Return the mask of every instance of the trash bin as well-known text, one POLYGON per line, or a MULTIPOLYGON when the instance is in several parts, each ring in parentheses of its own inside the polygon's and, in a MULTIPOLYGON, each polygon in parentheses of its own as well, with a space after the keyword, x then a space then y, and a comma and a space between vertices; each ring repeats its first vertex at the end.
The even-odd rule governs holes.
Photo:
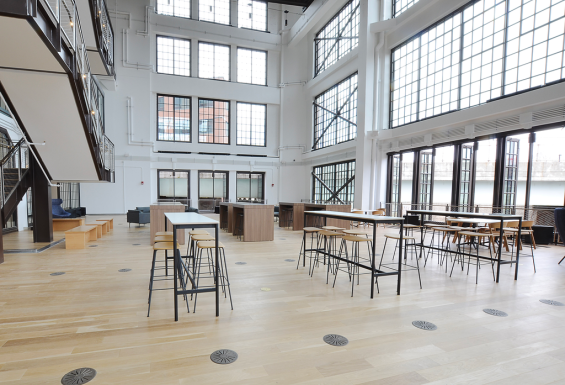
POLYGON ((534 236, 536 244, 541 245, 547 245, 553 242, 554 232, 554 226, 534 225, 533 224, 532 228, 534 232, 534 236))

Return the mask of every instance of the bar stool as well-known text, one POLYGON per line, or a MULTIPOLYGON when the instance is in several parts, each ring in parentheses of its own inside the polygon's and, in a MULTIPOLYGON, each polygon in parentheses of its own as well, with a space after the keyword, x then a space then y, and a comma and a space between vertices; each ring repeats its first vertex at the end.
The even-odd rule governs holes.
MULTIPOLYGON (((154 238, 154 244, 160 242, 173 242, 173 235, 171 231, 170 235, 168 232, 157 232, 154 238), (159 233, 165 235, 158 235, 159 233)), ((165 252, 165 275, 168 276, 168 261, 173 259, 173 257, 169 257, 166 249, 165 252)))
POLYGON ((404 224, 403 226, 405 231, 405 235, 409 235, 413 236, 414 229, 419 229, 422 227, 418 225, 408 224, 404 224))
MULTIPOLYGON (((533 221, 523 221, 522 223, 521 236, 528 235, 530 238, 530 244, 531 254, 530 256, 526 255, 520 257, 532 257, 533 265, 534 269, 535 274, 536 272, 534 253, 534 249, 538 249, 535 242, 534 233, 532 228, 533 224, 533 221)), ((518 233, 519 228, 503 228, 503 231, 512 234, 514 241, 512 245, 511 256, 512 261, 514 257, 514 244, 518 244, 519 250, 522 250, 522 239, 517 239, 518 233)))
MULTIPOLYGON (((452 252, 450 244, 450 238, 452 234, 455 240, 460 229, 457 227, 447 226, 445 227, 438 227, 434 228, 434 232, 438 232, 437 248, 442 250, 438 250, 438 262, 441 267, 444 261, 447 261, 448 256, 450 256, 452 252), (439 243, 439 238, 441 238, 441 246, 439 243)), ((446 264, 446 273, 447 271, 447 262, 446 264)))
MULTIPOLYGON (((156 276, 155 273, 156 270, 162 270, 162 268, 156 267, 156 256, 158 251, 171 251, 175 248, 173 242, 156 242, 153 246, 153 251, 152 266, 150 274, 149 291, 148 306, 148 310, 147 317, 149 317, 152 294, 152 291, 161 290, 170 290, 173 288, 154 289, 152 284, 156 281, 162 281, 171 280, 170 278, 158 279, 154 279, 165 277, 163 276, 156 276)), ((184 298, 187 303, 187 311, 189 311, 189 307, 188 302, 186 295, 184 295, 184 298)), ((179 246, 177 243, 177 252, 180 256, 179 246)), ((183 282, 183 288, 186 289, 183 278, 180 282, 183 282)), ((165 263, 168 257, 165 255, 165 263)), ((178 270, 181 271, 181 269, 178 270)), ((181 275, 182 278, 182 272, 181 275)))
MULTIPOLYGON (((196 281, 196 289, 201 288, 200 285, 201 271, 203 255, 203 250, 206 250, 207 259, 207 263, 210 275, 202 278, 213 278, 214 286, 218 278, 218 285, 222 287, 222 291, 226 299, 229 293, 231 308, 233 311, 233 305, 230 286, 224 247, 222 243, 218 242, 219 256, 218 254, 219 266, 219 276, 216 276, 216 271, 214 263, 215 257, 214 251, 215 247, 215 241, 200 241, 197 246, 198 250, 196 258, 198 269, 194 276, 194 280, 196 281)), ((195 311, 198 292, 194 294, 194 299, 193 314, 195 311)))
MULTIPOLYGON (((419 267, 419 259, 417 253, 417 249, 414 237, 408 236, 404 236, 403 238, 405 254, 404 252, 404 265, 411 269, 404 269, 404 271, 417 270, 419 279, 420 289, 422 289, 421 277, 419 267), (416 255, 416 267, 407 264, 407 259, 408 249, 409 245, 413 247, 413 251, 416 255)), ((388 239, 396 240, 395 248, 392 259, 394 260, 394 257, 399 246, 400 238, 400 234, 385 234, 385 242, 379 265, 379 271, 381 268, 381 266, 391 269, 388 265, 395 265, 393 264, 384 264, 382 263, 388 239)))
MULTIPOLYGON (((309 257, 311 261, 313 257, 312 252, 314 251, 319 252, 319 239, 318 232, 322 231, 321 229, 314 227, 303 227, 303 236, 302 243, 297 264, 297 270, 299 267, 301 256, 303 259, 303 266, 305 266, 306 252, 311 252, 309 257), (311 244, 310 249, 305 248, 307 247, 306 240, 307 234, 310 234, 311 238, 311 244), (316 234, 316 249, 313 248, 314 234, 316 234)), ((311 262, 310 264, 311 267, 311 262)), ((309 273, 310 275, 310 270, 309 273)))
POLYGON ((187 249, 187 255, 194 257, 194 242, 192 241, 192 237, 197 235, 210 236, 210 235, 206 230, 200 229, 195 229, 197 230, 193 230, 189 231, 189 239, 187 249))
POLYGON ((282 209, 283 226, 281 227, 293 227, 293 209, 286 207, 282 209))
MULTIPOLYGON (((471 257, 471 253, 470 253, 474 238, 479 238, 476 247, 476 284, 478 284, 478 273, 480 266, 479 252, 480 240, 486 238, 492 242, 493 239, 491 233, 479 233, 463 231, 459 231, 457 235, 458 237, 458 245, 457 249, 458 253, 461 253, 461 237, 466 237, 469 241, 469 246, 468 265, 467 276, 469 272, 471 257)), ((462 258, 462 271, 464 266, 464 255, 458 254, 458 258, 454 258, 451 272, 450 277, 451 277, 456 260, 461 256, 462 258)), ((494 265, 494 261, 491 261, 491 265, 493 274, 493 279, 495 279, 494 265)), ((492 259, 492 253, 489 241, 488 249, 489 249, 490 256, 492 259)), ((464 246, 467 242, 464 242, 463 245, 464 246)), ((465 249, 463 246, 463 252, 463 254, 465 249)))
MULTIPOLYGON (((353 294, 355 285, 355 277, 357 277, 357 285, 359 285, 359 264, 361 263, 359 243, 366 243, 368 247, 369 258, 363 258, 363 261, 371 263, 371 250, 368 246, 372 243, 370 238, 352 235, 345 235, 342 239, 342 245, 340 248, 340 258, 342 254, 342 250, 345 250, 346 258, 348 260, 347 265, 347 272, 352 285, 351 295, 353 298, 353 294), (349 256, 347 252, 347 242, 352 242, 351 255, 349 256)), ((335 285, 337 274, 340 269, 339 267, 341 260, 338 259, 336 264, 333 287, 335 287, 335 285)), ((379 294, 380 293, 377 280, 377 288, 379 294)))
MULTIPOLYGON (((317 250, 313 263, 310 270, 311 270, 310 276, 313 276, 314 268, 319 265, 319 254, 321 252, 324 256, 324 266, 326 263, 326 255, 328 258, 328 273, 330 269, 331 259, 330 257, 337 248, 337 238, 342 238, 345 234, 327 230, 323 230, 318 232, 320 239, 320 243, 324 242, 323 243, 323 248, 320 252, 317 250)), ((328 275, 326 284, 328 283, 329 275, 328 275)), ((312 264, 312 259, 310 263, 312 264)))
POLYGON ((172 236, 173 234, 173 232, 172 231, 168 232, 170 231, 164 231, 160 232, 157 232, 156 231, 155 236, 170 236, 168 235, 172 236))

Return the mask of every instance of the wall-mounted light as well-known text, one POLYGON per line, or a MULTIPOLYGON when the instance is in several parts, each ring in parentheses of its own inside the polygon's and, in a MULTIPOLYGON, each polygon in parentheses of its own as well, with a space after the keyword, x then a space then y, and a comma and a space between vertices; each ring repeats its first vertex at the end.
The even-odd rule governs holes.
POLYGON ((95 110, 92 110, 91 113, 93 115, 97 114, 96 113, 95 110))
POLYGON ((73 21, 71 19, 70 24, 70 26, 73 27, 74 25, 73 21))
POLYGON ((287 10, 284 11, 285 15, 285 27, 289 26, 288 25, 288 19, 287 19, 289 11, 287 10))

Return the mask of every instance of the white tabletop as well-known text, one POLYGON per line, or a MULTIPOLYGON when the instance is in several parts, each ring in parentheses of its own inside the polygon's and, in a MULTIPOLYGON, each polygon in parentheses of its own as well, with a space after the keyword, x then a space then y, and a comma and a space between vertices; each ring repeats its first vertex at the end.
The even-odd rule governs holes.
POLYGON ((372 215, 368 215, 349 213, 345 212, 325 211, 305 211, 306 214, 311 214, 323 216, 331 216, 340 217, 346 219, 356 220, 363 221, 389 222, 394 221, 399 222, 404 220, 404 218, 400 217, 376 216, 372 215))
POLYGON ((191 212, 181 213, 165 213, 166 218, 171 222, 173 226, 176 225, 205 225, 203 224, 210 225, 219 224, 219 222, 203 215, 191 212))
MULTIPOLYGON (((500 220, 493 219, 469 218, 450 218, 451 223, 452 222, 457 222, 473 224, 478 224, 482 223, 486 224, 495 223, 500 223, 500 220)), ((518 220, 513 219, 511 220, 504 220, 503 223, 506 222, 517 222, 518 220)))

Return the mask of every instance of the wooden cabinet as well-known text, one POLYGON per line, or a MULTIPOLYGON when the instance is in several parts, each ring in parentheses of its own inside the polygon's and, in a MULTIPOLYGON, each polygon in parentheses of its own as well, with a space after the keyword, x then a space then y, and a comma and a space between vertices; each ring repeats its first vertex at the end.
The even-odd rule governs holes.
POLYGON ((233 233, 233 224, 232 220, 233 214, 233 203, 229 203, 221 202, 219 208, 220 206, 220 228, 228 232, 229 233, 233 233))
MULTIPOLYGON (((304 203, 304 211, 329 211, 344 212, 351 213, 351 205, 331 204, 320 204, 304 203)), ((350 221, 348 220, 333 219, 328 218, 325 226, 333 226, 348 229, 350 228, 350 221)), ((320 221, 324 218, 320 218, 308 217, 308 223, 305 224, 304 227, 319 227, 324 226, 323 221, 321 223, 317 223, 314 221, 320 221)))
POLYGON ((232 213, 230 220, 234 235, 238 235, 237 226, 242 217, 239 215, 243 215, 243 239, 245 242, 268 241, 274 241, 274 205, 269 205, 245 203, 234 203, 232 207, 232 213))
POLYGON ((289 215, 287 210, 290 210, 293 220, 293 225, 292 230, 297 231, 304 229, 304 203, 299 203, 279 202, 279 227, 283 227, 287 219, 285 216, 289 215))
MULTIPOLYGON (((150 206, 150 245, 153 245, 155 236, 155 233, 165 231, 165 213, 180 212, 185 212, 185 205, 181 203, 175 202, 170 203, 157 203, 150 206)), ((178 230, 177 235, 177 239, 179 244, 184 244, 185 240, 184 234, 185 234, 184 230, 178 230)), ((169 220, 166 231, 172 231, 172 225, 169 220)))

